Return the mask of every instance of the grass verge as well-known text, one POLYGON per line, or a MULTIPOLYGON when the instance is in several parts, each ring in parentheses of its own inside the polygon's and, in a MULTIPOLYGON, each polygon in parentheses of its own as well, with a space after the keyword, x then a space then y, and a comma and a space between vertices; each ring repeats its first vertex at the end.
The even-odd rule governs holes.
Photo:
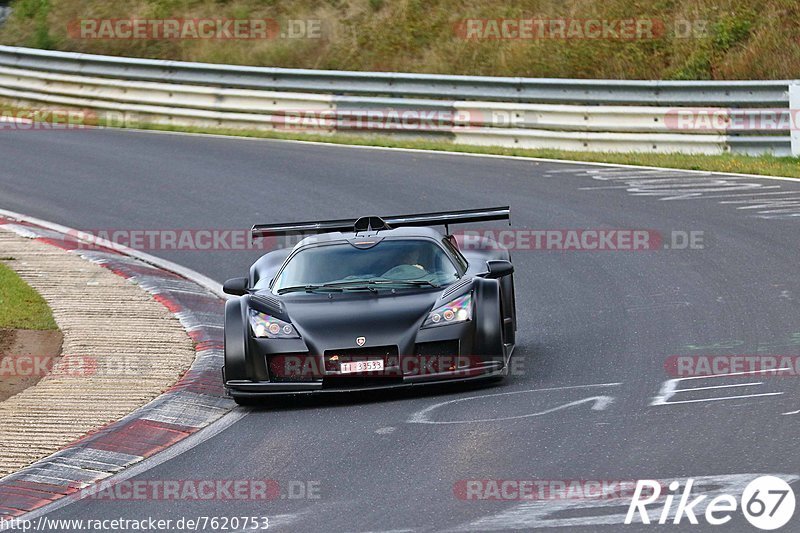
POLYGON ((43 298, 26 283, 11 269, 0 262, 0 329, 56 330, 57 328, 49 307, 43 298))
POLYGON ((348 145, 360 145, 495 155, 591 162, 672 168, 677 169, 749 174, 800 178, 800 158, 767 155, 755 156, 727 154, 719 155, 626 153, 570 151, 547 149, 532 149, 466 145, 443 141, 401 139, 385 136, 365 136, 345 134, 327 135, 277 132, 271 131, 169 126, 149 124, 137 124, 137 129, 153 130, 287 140, 296 140, 348 145))

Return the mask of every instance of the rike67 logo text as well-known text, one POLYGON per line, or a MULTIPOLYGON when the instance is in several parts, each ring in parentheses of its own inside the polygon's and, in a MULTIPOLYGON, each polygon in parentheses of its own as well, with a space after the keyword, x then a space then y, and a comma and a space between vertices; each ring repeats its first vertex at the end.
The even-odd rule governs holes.
POLYGON ((739 499, 730 494, 718 494, 709 500, 707 495, 692 495, 694 479, 688 479, 683 486, 683 491, 679 480, 669 483, 666 493, 662 497, 662 481, 650 480, 638 480, 624 523, 631 524, 638 515, 638 521, 644 524, 688 524, 697 525, 700 519, 711 525, 723 525, 732 520, 739 507, 747 522, 761 530, 772 530, 782 527, 791 519, 795 509, 795 495, 789 484, 782 479, 774 476, 761 476, 750 482, 744 489, 739 499))

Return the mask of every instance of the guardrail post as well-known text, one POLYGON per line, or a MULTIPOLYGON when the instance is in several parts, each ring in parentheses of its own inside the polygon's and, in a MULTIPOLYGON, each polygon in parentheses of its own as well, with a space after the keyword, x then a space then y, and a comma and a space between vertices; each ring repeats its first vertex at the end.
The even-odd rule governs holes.
POLYGON ((789 99, 790 121, 791 151, 793 157, 800 157, 800 80, 793 80, 789 86, 789 99))

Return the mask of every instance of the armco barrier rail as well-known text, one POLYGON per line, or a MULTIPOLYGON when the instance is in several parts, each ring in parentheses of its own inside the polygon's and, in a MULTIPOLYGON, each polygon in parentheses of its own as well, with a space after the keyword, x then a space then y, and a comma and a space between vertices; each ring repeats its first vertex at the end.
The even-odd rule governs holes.
POLYGON ((309 70, 235 66, 102 56, 0 46, 0 98, 22 104, 87 108, 104 115, 135 116, 141 121, 183 125, 321 132, 354 131, 385 134, 445 138, 466 144, 581 150, 707 153, 773 153, 777 155, 800 155, 800 141, 796 134, 798 86, 796 81, 743 81, 713 82, 537 79, 309 70))

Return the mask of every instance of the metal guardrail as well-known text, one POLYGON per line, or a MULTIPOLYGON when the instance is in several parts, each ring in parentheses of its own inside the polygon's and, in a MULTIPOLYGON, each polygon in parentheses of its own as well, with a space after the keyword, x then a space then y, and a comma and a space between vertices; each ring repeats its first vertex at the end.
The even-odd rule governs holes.
MULTIPOLYGON (((729 152, 791 154, 790 81, 682 82, 503 78, 265 68, 112 57, 0 46, 0 97, 16 102, 88 108, 105 113, 134 113, 149 122, 222 127, 250 127, 324 132, 373 130, 364 127, 364 117, 390 110, 415 114, 408 123, 383 125, 377 133, 443 137, 468 144, 584 150, 710 153, 729 152), (677 119, 685 107, 700 107, 714 119, 707 127, 691 129, 677 119), (435 127, 423 124, 426 113, 435 116, 435 127), (731 130, 734 121, 746 127, 731 130)), ((799 141, 795 153, 800 156, 799 141)))
POLYGON ((396 97, 427 97, 441 99, 580 104, 619 104, 685 106, 712 105, 730 107, 758 106, 779 108, 788 104, 788 81, 655 81, 556 79, 464 76, 271 68, 127 58, 0 46, 0 65, 10 67, 113 78, 235 88, 282 91, 320 92, 332 94, 385 95, 396 97))

